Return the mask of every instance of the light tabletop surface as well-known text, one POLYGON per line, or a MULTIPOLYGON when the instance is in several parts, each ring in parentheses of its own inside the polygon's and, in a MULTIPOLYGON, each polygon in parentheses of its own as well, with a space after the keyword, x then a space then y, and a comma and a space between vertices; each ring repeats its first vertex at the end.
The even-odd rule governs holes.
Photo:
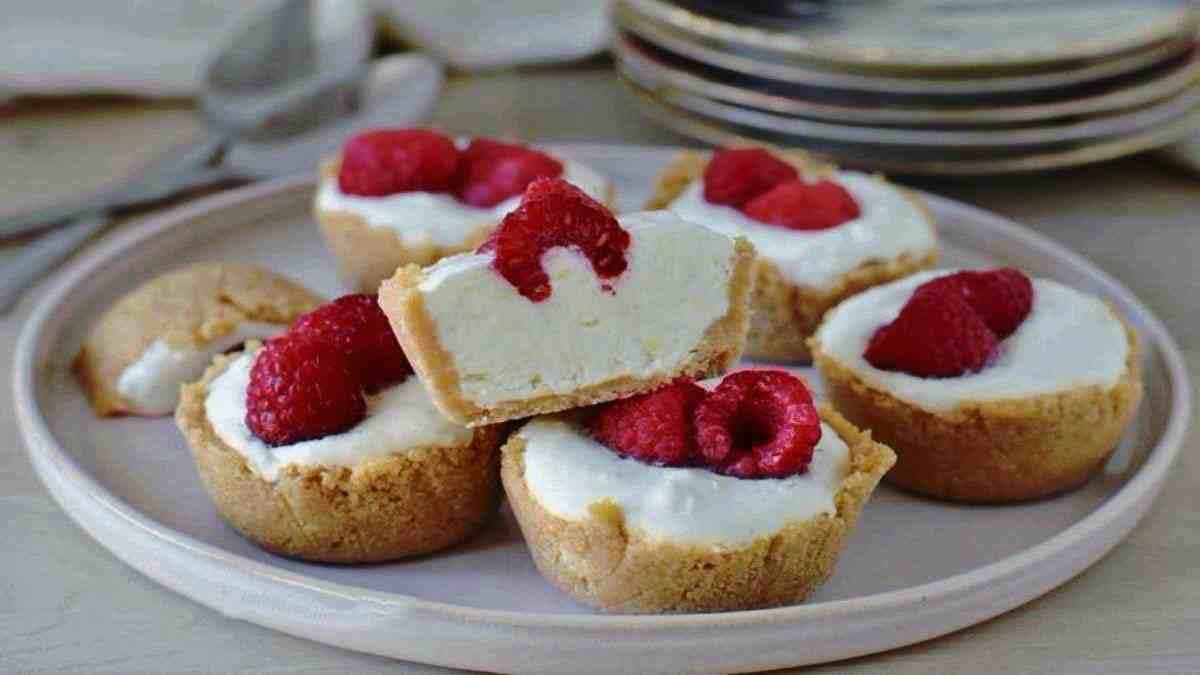
MULTIPOLYGON (((224 616, 166 590, 121 563, 81 531, 57 507, 35 477, 16 430, 11 397, 12 353, 18 332, 40 294, 36 289, 15 312, 0 321, 0 672, 233 672, 318 673, 433 672, 439 669, 387 660, 312 643, 224 616)), ((1195 497, 1200 478, 1200 442, 1193 431, 1158 503, 1129 539, 1085 573, 1042 598, 980 625, 912 647, 814 669, 809 672, 979 673, 1022 672, 1063 673, 1200 673, 1200 506, 1195 497)), ((1145 156, 1057 173, 1018 177, 963 180, 906 180, 902 182, 989 209, 1026 224, 1080 252, 1126 284, 1163 319, 1184 351, 1194 380, 1200 367, 1200 179, 1145 156)), ((79 194, 196 132, 198 122, 185 103, 149 103, 108 100, 67 100, 0 107, 0 214, 79 194)), ((434 122, 454 131, 515 136, 540 141, 677 145, 689 142, 640 118, 606 66, 596 65, 564 70, 536 70, 451 79, 434 122)), ((11 247, 0 247, 0 266, 13 255, 11 247)))

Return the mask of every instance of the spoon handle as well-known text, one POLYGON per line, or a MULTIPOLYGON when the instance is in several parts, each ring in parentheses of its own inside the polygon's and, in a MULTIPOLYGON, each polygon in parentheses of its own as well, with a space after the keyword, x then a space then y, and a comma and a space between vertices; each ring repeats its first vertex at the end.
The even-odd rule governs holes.
POLYGON ((34 231, 94 212, 108 212, 162 199, 187 187, 198 171, 212 160, 229 141, 229 137, 222 134, 209 134, 206 138, 185 148, 168 151, 140 171, 137 176, 117 187, 78 201, 54 205, 35 212, 0 218, 0 240, 34 231))
MULTIPOLYGON (((109 214, 103 211, 96 211, 84 215, 38 237, 22 247, 17 259, 0 267, 0 316, 8 313, 16 304, 24 291, 45 276, 88 241, 109 222, 109 214)), ((170 194, 209 185, 235 177, 233 172, 223 167, 216 167, 174 177, 170 185, 170 194)))
POLYGON ((23 247, 18 258, 0 269, 0 315, 7 314, 16 304, 25 290, 72 253, 102 228, 108 221, 108 215, 98 212, 77 219, 36 239, 23 247))

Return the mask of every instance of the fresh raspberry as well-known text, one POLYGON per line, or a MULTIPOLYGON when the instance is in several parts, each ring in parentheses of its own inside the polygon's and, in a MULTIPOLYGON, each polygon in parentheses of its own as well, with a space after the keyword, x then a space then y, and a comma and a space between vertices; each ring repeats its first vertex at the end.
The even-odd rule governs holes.
POLYGON ((749 217, 768 224, 798 230, 818 230, 831 228, 857 218, 860 213, 859 206, 849 192, 836 183, 825 179, 812 183, 797 179, 782 183, 746 203, 742 210, 749 217))
POLYGON ((574 186, 559 178, 540 178, 529 184, 519 207, 506 216, 491 238, 480 247, 481 251, 495 250, 493 267, 523 295, 536 303, 551 295, 550 280, 541 263, 542 255, 551 248, 562 246, 575 248, 586 255, 599 279, 610 279, 622 273, 627 267, 625 252, 630 243, 629 233, 621 227, 611 212, 574 186))
POLYGON ((516 195, 521 194, 533 179, 559 177, 563 172, 563 164, 547 154, 522 146, 484 138, 473 139, 463 154, 463 160, 460 170, 460 182, 457 188, 458 198, 465 203, 482 208, 490 208, 516 195))
POLYGON ((800 177, 795 168, 761 148, 746 149, 721 149, 714 153, 704 173, 704 197, 708 202, 738 207, 779 184, 800 177))
POLYGON ((341 297, 298 318, 288 332, 331 344, 347 358, 354 373, 368 392, 374 392, 386 386, 402 381, 413 371, 385 315, 379 307, 376 296, 372 294, 354 294, 341 297))
POLYGON ((772 370, 750 370, 731 373, 697 406, 694 419, 700 458, 717 472, 744 478, 780 478, 804 472, 811 460, 815 446, 821 437, 820 421, 810 392, 802 380, 784 371, 772 370))
POLYGON ((919 286, 916 292, 936 288, 949 288, 961 295, 983 321, 1001 340, 1014 333, 1031 311, 1033 300, 1033 285, 1028 276, 1014 268, 998 268, 986 271, 964 271, 937 278, 919 286))
POLYGON ((381 196, 408 191, 445 192, 451 189, 459 169, 461 154, 451 139, 436 131, 425 129, 381 129, 358 134, 347 141, 343 149, 338 179, 343 193, 364 196, 381 196))
POLYGON ((366 404, 362 389, 349 361, 336 345, 289 333, 271 340, 257 353, 251 371, 246 397, 247 412, 245 422, 255 435, 269 445, 278 446, 319 438, 349 430, 366 417, 366 404))
POLYGON ((599 442, 620 453, 649 463, 667 466, 688 465, 695 455, 695 439, 692 424, 694 409, 707 394, 704 389, 692 382, 678 382, 649 393, 615 401, 601 406, 588 423, 593 437, 599 442))
POLYGON ((997 353, 999 343, 996 336, 958 293, 948 285, 913 293, 894 321, 879 328, 873 335, 863 357, 875 367, 885 370, 899 371, 921 377, 952 377, 983 369, 997 353))

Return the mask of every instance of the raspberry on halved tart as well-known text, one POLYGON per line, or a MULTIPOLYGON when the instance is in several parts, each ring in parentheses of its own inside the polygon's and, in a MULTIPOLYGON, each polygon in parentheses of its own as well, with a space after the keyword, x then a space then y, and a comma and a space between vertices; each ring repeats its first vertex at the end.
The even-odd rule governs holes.
POLYGON ((998 268, 985 271, 963 271, 937 278, 919 286, 915 292, 932 289, 949 289, 959 294, 993 332, 1001 339, 1008 337, 1021 325, 1032 309, 1034 291, 1032 282, 1028 276, 1014 268, 998 268))
POLYGON ((339 188, 346 194, 365 196, 381 196, 409 191, 446 192, 452 189, 459 170, 461 154, 452 139, 438 132, 427 129, 379 129, 361 133, 348 140, 343 147, 338 178, 339 188))
POLYGON ((315 439, 349 430, 366 417, 366 403, 362 387, 347 357, 335 344, 311 338, 303 334, 288 333, 267 342, 255 356, 246 397, 246 424, 255 435, 269 445, 280 446, 315 439))
POLYGON ((742 209, 747 216, 764 223, 796 230, 818 230, 831 228, 857 218, 860 214, 858 203, 844 187, 830 180, 822 180, 810 183, 799 178, 775 185, 772 189, 757 196, 745 204, 742 209))
POLYGON ((686 381, 665 386, 653 392, 618 400, 602 405, 587 422, 594 439, 621 454, 634 457, 648 463, 667 466, 681 466, 690 464, 695 456, 695 441, 692 418, 695 408, 706 395, 706 390, 692 382, 686 381))
POLYGON ((563 172, 563 164, 549 155, 527 147, 484 138, 477 138, 472 141, 463 153, 459 182, 456 191, 458 198, 465 203, 482 208, 490 208, 514 196, 521 194, 532 181, 538 178, 551 178, 560 176, 563 172))
POLYGON ((549 278, 542 265, 541 258, 550 249, 561 246, 576 249, 588 258, 595 273, 601 279, 610 279, 621 274, 627 267, 625 252, 631 241, 629 233, 621 227, 611 212, 578 188, 558 178, 539 178, 530 183, 519 207, 507 215, 489 239, 480 247, 478 251, 495 251, 493 267, 524 296, 535 302, 547 299, 552 291, 549 278))
POLYGON ((346 356, 356 376, 369 393, 402 381, 413 371, 385 315, 379 307, 376 294, 352 294, 341 297, 302 316, 295 321, 289 331, 332 344, 346 356))
POLYGON ((770 190, 779 184, 799 177, 798 171, 794 167, 761 148, 744 148, 740 149, 720 149, 714 153, 704 172, 704 199, 711 203, 740 207, 756 197, 770 190))
POLYGON ((699 459, 718 472, 743 478, 780 478, 803 472, 807 469, 821 435, 820 420, 810 392, 802 380, 784 371, 770 370, 748 370, 729 374, 696 408, 694 419, 699 459))
POLYGON ((871 338, 863 355, 868 363, 883 370, 899 371, 920 377, 953 377, 981 370, 997 355, 999 339, 954 287, 944 285, 914 292, 895 320, 877 329, 871 338))

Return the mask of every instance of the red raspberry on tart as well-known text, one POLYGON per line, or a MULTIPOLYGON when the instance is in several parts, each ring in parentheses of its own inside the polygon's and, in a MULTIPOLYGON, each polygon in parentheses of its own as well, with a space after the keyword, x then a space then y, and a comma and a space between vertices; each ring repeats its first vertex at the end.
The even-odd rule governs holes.
POLYGON ((747 216, 763 223, 796 230, 819 230, 832 228, 859 217, 860 213, 858 204, 846 189, 831 180, 821 180, 810 183, 800 178, 778 184, 770 190, 757 196, 745 204, 742 210, 747 216))
POLYGON ((532 182, 526 190, 520 207, 505 217, 500 226, 480 250, 495 251, 494 268, 526 297, 535 302, 545 300, 552 292, 550 280, 542 265, 541 256, 552 248, 562 246, 575 248, 588 258, 597 276, 602 279, 611 279, 621 274, 627 267, 625 252, 630 243, 630 234, 620 226, 611 212, 582 191, 563 180, 542 178, 532 182))
POLYGON ((794 167, 761 148, 745 148, 741 149, 722 149, 715 152, 704 172, 704 198, 711 203, 740 207, 756 197, 787 181, 796 179, 800 176, 794 167))
POLYGON ((617 452, 653 464, 668 466, 705 466, 718 473, 745 478, 780 478, 805 472, 821 435, 820 422, 811 394, 802 380, 781 370, 746 370, 725 376, 711 393, 691 382, 680 382, 646 394, 602 405, 588 421, 593 438, 617 452))
POLYGON ((350 294, 342 297, 300 317, 290 328, 291 333, 307 335, 321 341, 331 343, 347 356, 356 375, 369 393, 401 381, 413 372, 385 316, 379 307, 376 294, 350 294))
POLYGON ((246 395, 247 409, 246 423, 253 433, 269 445, 280 446, 348 431, 363 420, 366 414, 366 395, 403 381, 412 371, 374 295, 355 294, 341 297, 298 318, 286 334, 267 343, 256 355, 246 395))
POLYGON ((294 334, 286 334, 268 342, 257 354, 251 372, 247 396, 246 424, 255 435, 269 445, 280 446, 339 433, 356 426, 366 416, 366 405, 362 385, 345 355, 332 343, 294 334))
POLYGON ((552 178, 561 176, 564 168, 560 161, 544 153, 519 145, 483 138, 473 139, 464 152, 459 181, 456 192, 461 201, 476 207, 492 207, 512 197, 522 194, 532 181, 539 178, 552 178))
POLYGON ((349 139, 343 149, 338 176, 339 188, 346 194, 365 196, 380 196, 409 191, 444 192, 451 189, 458 174, 461 154, 452 139, 436 131, 425 129, 381 129, 362 133, 349 139))
POLYGON ((872 337, 863 357, 875 367, 885 370, 896 370, 923 377, 953 377, 981 370, 996 357, 1000 340, 1014 332, 1029 313, 1033 298, 1032 282, 1022 273, 1010 267, 983 272, 967 271, 941 277, 918 286, 895 320, 879 328, 872 337))

